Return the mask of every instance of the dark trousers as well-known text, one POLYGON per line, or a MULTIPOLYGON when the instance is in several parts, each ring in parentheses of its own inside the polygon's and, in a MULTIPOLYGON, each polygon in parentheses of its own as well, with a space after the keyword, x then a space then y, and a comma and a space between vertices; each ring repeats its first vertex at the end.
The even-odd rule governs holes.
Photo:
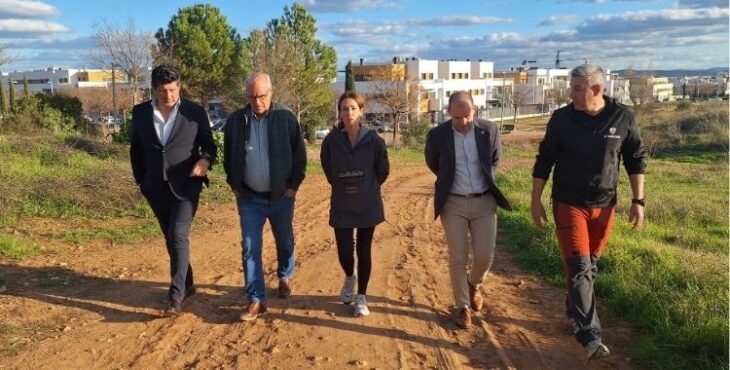
POLYGON ((371 247, 375 226, 368 228, 357 228, 356 242, 353 234, 355 229, 351 228, 334 228, 338 252, 339 261, 346 275, 351 277, 354 273, 354 258, 355 250, 357 255, 358 283, 358 289, 357 293, 365 295, 371 272, 371 247))
POLYGON ((165 239, 167 251, 170 259, 170 266, 171 284, 169 290, 169 298, 182 301, 185 297, 185 293, 193 288, 193 272, 190 263, 189 235, 191 224, 197 209, 199 199, 199 195, 187 200, 181 200, 177 198, 166 184, 163 191, 159 194, 147 196, 148 201, 157 219, 165 239))
POLYGON ((574 206, 554 201, 553 208, 558 243, 564 261, 567 284, 567 297, 566 304, 569 316, 574 320, 575 338, 583 347, 595 339, 600 339, 601 327, 597 311, 594 284, 598 274, 597 261, 606 245, 615 219, 615 207, 593 208, 574 206))

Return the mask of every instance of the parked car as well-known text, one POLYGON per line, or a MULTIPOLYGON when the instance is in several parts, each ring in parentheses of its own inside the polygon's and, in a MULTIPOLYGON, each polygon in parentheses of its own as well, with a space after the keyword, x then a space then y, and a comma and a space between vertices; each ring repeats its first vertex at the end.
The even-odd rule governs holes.
POLYGON ((211 131, 223 131, 227 120, 222 118, 216 118, 218 119, 213 119, 211 122, 211 131))
POLYGON ((393 128, 391 124, 383 121, 377 120, 372 120, 367 123, 367 125, 374 130, 379 133, 388 132, 392 132, 393 128))
POLYGON ((319 128, 315 130, 315 138, 318 139, 324 139, 329 132, 330 132, 330 128, 319 128))

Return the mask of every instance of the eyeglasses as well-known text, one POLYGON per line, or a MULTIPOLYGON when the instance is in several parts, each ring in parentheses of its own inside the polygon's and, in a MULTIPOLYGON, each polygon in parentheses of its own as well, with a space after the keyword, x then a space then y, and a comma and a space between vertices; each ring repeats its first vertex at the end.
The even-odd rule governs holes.
POLYGON ((257 101, 261 100, 262 101, 266 99, 269 95, 271 91, 270 90, 261 95, 247 95, 248 100, 251 101, 257 101))

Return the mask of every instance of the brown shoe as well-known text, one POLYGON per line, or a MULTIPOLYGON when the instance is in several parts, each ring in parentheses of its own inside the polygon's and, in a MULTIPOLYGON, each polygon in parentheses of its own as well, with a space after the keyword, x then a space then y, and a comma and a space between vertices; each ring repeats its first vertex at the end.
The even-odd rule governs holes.
POLYGON ((174 299, 170 299, 165 309, 164 310, 163 315, 166 317, 173 317, 178 315, 183 312, 182 311, 182 301, 180 300, 174 299))
POLYGON ((480 312, 483 306, 483 298, 480 289, 476 287, 469 283, 469 287, 470 301, 471 309, 476 312, 480 312))
POLYGON ((291 284, 291 279, 287 278, 281 278, 279 279, 278 292, 278 297, 281 298, 286 298, 290 296, 291 294, 291 289, 290 282, 291 284))
POLYGON ((245 312, 240 315, 240 321, 251 321, 256 320, 259 315, 265 315, 267 311, 266 305, 261 302, 256 302, 252 303, 249 303, 245 312))
POLYGON ((456 309, 454 316, 454 321, 460 328, 467 329, 471 326, 472 322, 471 313, 470 309, 465 307, 456 309))

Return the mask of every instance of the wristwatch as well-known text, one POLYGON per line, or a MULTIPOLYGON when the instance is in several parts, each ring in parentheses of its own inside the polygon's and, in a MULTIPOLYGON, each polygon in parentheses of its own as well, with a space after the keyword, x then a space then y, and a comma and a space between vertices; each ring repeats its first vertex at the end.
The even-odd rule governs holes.
POLYGON ((645 207, 645 202, 644 198, 638 199, 635 198, 631 200, 632 204, 638 204, 642 206, 643 207, 645 207))

